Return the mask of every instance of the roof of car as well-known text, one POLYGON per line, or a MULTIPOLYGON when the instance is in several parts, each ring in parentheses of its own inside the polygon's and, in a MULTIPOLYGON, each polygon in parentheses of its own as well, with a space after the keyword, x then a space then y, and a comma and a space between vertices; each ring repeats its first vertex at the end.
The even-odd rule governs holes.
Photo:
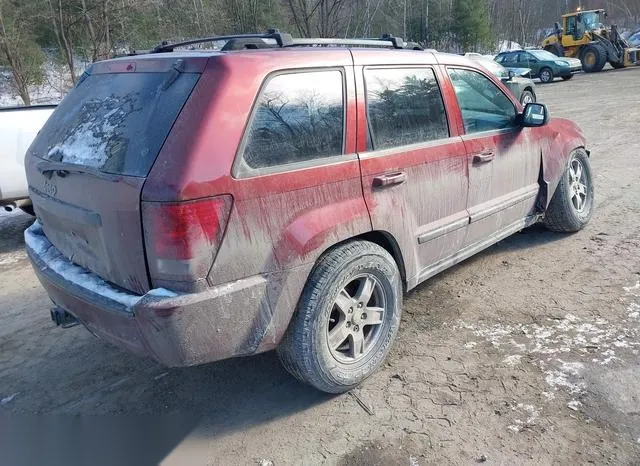
MULTIPOLYGON (((325 56, 343 52, 350 52, 356 65, 399 64, 440 64, 473 66, 474 62, 471 58, 455 54, 445 53, 430 49, 421 50, 386 48, 360 46, 324 45, 322 46, 276 47, 222 51, 218 49, 201 49, 193 50, 178 48, 174 51, 156 53, 144 52, 135 55, 135 59, 151 60, 160 58, 197 57, 206 58, 228 56, 272 56, 278 54, 314 56, 325 56)), ((125 60, 131 60, 132 56, 128 55, 112 59, 118 61, 125 60)))

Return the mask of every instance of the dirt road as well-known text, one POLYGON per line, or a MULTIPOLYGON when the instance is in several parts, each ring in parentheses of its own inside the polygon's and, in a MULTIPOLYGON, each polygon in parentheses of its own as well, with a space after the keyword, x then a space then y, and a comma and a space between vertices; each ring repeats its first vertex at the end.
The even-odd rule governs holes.
POLYGON ((587 229, 575 235, 557 235, 534 227, 504 241, 476 257, 428 281, 406 297, 401 331, 386 365, 355 393, 330 398, 296 382, 280 368, 274 353, 187 369, 167 369, 104 344, 80 327, 64 330, 54 327, 49 318, 49 302, 31 270, 22 248, 22 232, 32 219, 20 213, 0 216, 0 412, 21 413, 122 414, 193 414, 195 421, 176 442, 167 444, 167 464, 257 464, 264 459, 281 464, 469 464, 486 460, 487 464, 585 464, 637 464, 640 457, 640 208, 640 68, 577 76, 572 80, 539 87, 539 100, 547 103, 554 115, 571 117, 581 125, 589 140, 597 186, 597 212, 587 229))

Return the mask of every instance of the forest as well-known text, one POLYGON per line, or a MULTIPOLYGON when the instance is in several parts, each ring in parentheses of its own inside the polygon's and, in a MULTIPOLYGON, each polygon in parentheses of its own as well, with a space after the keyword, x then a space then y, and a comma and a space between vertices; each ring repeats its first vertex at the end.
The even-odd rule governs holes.
POLYGON ((247 32, 259 32, 274 27, 298 37, 378 37, 386 32, 442 51, 459 52, 467 51, 494 52, 504 40, 534 45, 562 14, 576 9, 605 8, 609 14, 609 22, 627 29, 637 28, 640 23, 640 0, 208 0, 0 0, 0 69, 9 70, 13 87, 26 105, 31 103, 29 89, 45 80, 45 63, 53 61, 65 72, 61 80, 68 86, 72 86, 87 64, 131 51, 149 48, 164 40, 171 41, 194 37, 247 32))

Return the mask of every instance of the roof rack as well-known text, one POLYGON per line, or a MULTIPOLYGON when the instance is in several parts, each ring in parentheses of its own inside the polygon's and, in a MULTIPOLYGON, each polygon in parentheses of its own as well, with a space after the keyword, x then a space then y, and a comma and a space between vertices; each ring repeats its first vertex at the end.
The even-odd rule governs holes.
POLYGON ((293 39, 292 43, 285 45, 285 47, 308 46, 314 46, 318 47, 327 46, 335 46, 372 47, 382 47, 398 49, 407 49, 422 50, 418 43, 405 43, 403 39, 398 37, 384 36, 378 39, 373 38, 355 39, 320 38, 299 38, 293 39))
POLYGON ((228 41, 222 49, 224 51, 231 50, 254 49, 262 48, 312 46, 318 47, 331 46, 378 47, 384 47, 398 49, 424 50, 421 46, 414 42, 405 42, 403 38, 385 34, 379 38, 346 39, 330 38, 299 38, 293 39, 290 34, 282 33, 276 29, 269 29, 266 33, 244 34, 207 37, 172 43, 164 41, 148 52, 155 53, 172 52, 175 48, 217 41, 228 41), (263 39, 271 39, 275 41, 274 45, 269 44, 263 39))
MULTIPOLYGON (((149 53, 158 53, 171 52, 176 48, 210 42, 221 41, 231 41, 235 40, 246 41, 250 39, 271 39, 275 40, 278 46, 282 47, 292 42, 292 37, 288 34, 282 33, 275 29, 269 29, 266 33, 244 34, 221 36, 213 36, 172 43, 165 41, 153 48, 149 53)), ((255 45, 257 41, 250 41, 255 45)))

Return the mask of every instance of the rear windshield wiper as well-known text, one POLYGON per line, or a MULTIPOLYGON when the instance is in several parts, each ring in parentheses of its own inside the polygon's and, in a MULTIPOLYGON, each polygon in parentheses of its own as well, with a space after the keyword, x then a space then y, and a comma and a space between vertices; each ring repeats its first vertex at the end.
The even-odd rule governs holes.
POLYGON ((70 173, 76 173, 87 174, 102 179, 115 182, 122 179, 121 175, 117 175, 103 172, 95 168, 81 165, 49 161, 45 160, 38 163, 37 166, 38 171, 48 178, 51 178, 54 172, 60 177, 64 177, 70 173))

